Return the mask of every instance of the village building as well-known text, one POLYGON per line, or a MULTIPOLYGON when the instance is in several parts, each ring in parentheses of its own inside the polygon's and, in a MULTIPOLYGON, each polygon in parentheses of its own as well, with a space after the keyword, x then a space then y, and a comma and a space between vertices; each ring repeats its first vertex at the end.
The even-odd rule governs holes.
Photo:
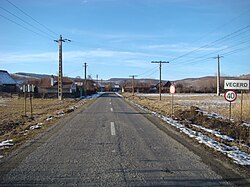
POLYGON ((4 70, 0 70, 0 92, 4 92, 13 93, 17 92, 17 82, 12 78, 8 72, 4 70))
MULTIPOLYGON (((159 91, 159 83, 156 84, 144 83, 139 82, 135 82, 134 87, 134 91, 138 93, 158 93, 159 91)), ((169 88, 171 84, 171 82, 169 81, 163 81, 161 85, 162 93, 169 93, 169 88)), ((132 84, 131 82, 127 82, 129 83, 124 84, 122 88, 122 91, 125 92, 132 92, 132 84)))
MULTIPOLYGON (((35 86, 35 92, 34 94, 39 97, 57 97, 58 91, 58 84, 57 77, 52 75, 52 76, 39 79, 34 79, 28 80, 26 84, 30 84, 35 86)), ((69 78, 65 77, 64 77, 62 81, 63 81, 63 91, 64 97, 77 97, 77 87, 75 82, 69 78)))

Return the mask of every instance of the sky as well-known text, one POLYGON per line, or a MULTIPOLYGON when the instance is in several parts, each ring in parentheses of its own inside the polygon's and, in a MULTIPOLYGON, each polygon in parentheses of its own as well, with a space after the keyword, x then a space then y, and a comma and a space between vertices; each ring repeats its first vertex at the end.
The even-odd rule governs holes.
POLYGON ((0 0, 0 21, 1 25, 0 34, 0 69, 13 73, 22 72, 58 75, 58 44, 53 40, 58 40, 60 35, 64 38, 72 41, 63 43, 63 75, 71 77, 83 76, 83 64, 87 63, 87 75, 96 78, 105 80, 111 78, 126 78, 132 75, 136 75, 140 78, 159 78, 159 64, 153 64, 152 61, 164 61, 170 63, 162 64, 162 78, 166 80, 177 80, 181 79, 216 75, 217 69, 217 55, 221 56, 220 61, 220 67, 221 75, 230 76, 237 76, 250 73, 250 0, 245 0, 0 0))

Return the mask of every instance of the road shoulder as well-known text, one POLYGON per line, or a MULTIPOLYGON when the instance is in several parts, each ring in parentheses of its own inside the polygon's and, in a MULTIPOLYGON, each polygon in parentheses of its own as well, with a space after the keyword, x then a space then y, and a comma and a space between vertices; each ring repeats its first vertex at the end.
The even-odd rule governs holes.
POLYGON ((203 145, 179 132, 173 127, 162 120, 161 119, 154 116, 150 113, 147 113, 133 104, 130 100, 124 99, 132 108, 141 113, 144 117, 150 121, 157 127, 164 132, 169 136, 180 143, 191 151, 202 159, 203 162, 207 165, 215 172, 221 176, 226 180, 230 179, 229 183, 230 182, 236 186, 249 186, 250 184, 250 174, 249 172, 250 168, 245 166, 240 166, 236 164, 232 163, 232 161, 227 157, 221 153, 215 151, 203 145))

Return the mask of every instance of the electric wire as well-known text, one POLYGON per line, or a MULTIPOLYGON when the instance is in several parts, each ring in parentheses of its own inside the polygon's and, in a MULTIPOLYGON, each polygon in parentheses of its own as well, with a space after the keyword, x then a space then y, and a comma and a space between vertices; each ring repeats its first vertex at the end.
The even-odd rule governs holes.
POLYGON ((235 34, 247 29, 249 29, 250 26, 248 25, 235 31, 229 34, 228 34, 225 36, 209 43, 202 46, 186 53, 177 57, 174 58, 168 61, 172 62, 184 57, 189 55, 200 50, 200 49, 204 49, 203 48, 211 46, 211 44, 214 44, 220 41, 222 41, 235 34))
POLYGON ((27 13, 13 3, 8 0, 6 0, 6 1, 17 9, 21 12, 28 17, 41 26, 48 31, 52 33, 56 36, 58 36, 58 34, 53 31, 49 28, 35 19, 27 13))
POLYGON ((239 52, 237 51, 242 52, 247 49, 250 49, 250 45, 247 46, 233 50, 226 53, 222 53, 223 56, 229 56, 233 54, 237 53, 239 52))
POLYGON ((8 18, 3 15, 0 14, 0 16, 9 21, 23 28, 24 29, 33 33, 46 39, 51 41, 51 39, 46 36, 42 35, 42 34, 32 30, 14 21, 8 18))
MULTIPOLYGON (((220 43, 224 42, 224 46, 225 44, 225 40, 228 44, 229 41, 231 45, 215 51, 209 52, 211 53, 206 53, 197 57, 197 56, 190 58, 185 58, 180 61, 177 62, 179 63, 175 63, 175 66, 183 66, 200 62, 205 62, 212 58, 210 57, 206 57, 208 56, 217 54, 216 55, 220 52, 224 51, 223 55, 230 55, 234 54, 238 52, 241 52, 247 49, 249 47, 242 47, 243 44, 247 44, 250 41, 249 36, 249 35, 244 36, 243 38, 243 40, 241 35, 246 33, 249 32, 249 24, 248 26, 241 28, 236 31, 229 34, 208 44, 206 44, 206 47, 211 47, 217 45, 220 43), (236 40, 235 41, 235 37, 239 37, 237 36, 241 36, 241 38, 236 38, 236 40), (236 41, 237 43, 233 45, 232 42, 233 42, 236 41), (230 49, 234 49, 235 50, 227 51, 230 49), (208 45, 211 44, 213 45, 208 45)), ((202 48, 201 46, 199 49, 202 48)), ((198 49, 194 50, 197 51, 197 50, 198 49)), ((191 54, 191 52, 188 53, 191 54)), ((183 56, 186 54, 182 55, 183 56)))
MULTIPOLYGON (((225 55, 229 53, 225 50, 231 49, 235 49, 232 51, 238 51, 240 50, 234 48, 239 48, 237 47, 241 46, 240 49, 242 49, 242 46, 240 45, 250 42, 250 39, 249 39, 247 40, 246 40, 242 42, 237 45, 225 47, 219 50, 214 51, 206 54, 204 55, 189 59, 190 60, 186 60, 186 61, 190 61, 189 63, 185 63, 183 60, 182 63, 176 64, 176 66, 184 65, 192 63, 194 63, 204 60, 208 59, 206 58, 205 57, 214 55, 219 53, 223 51, 225 51, 225 53, 222 53, 225 55)), ((243 48, 245 48, 244 46, 243 48)))
POLYGON ((1 9, 7 12, 13 16, 20 20, 24 23, 36 29, 42 33, 48 36, 49 38, 50 36, 53 40, 53 36, 52 35, 47 33, 35 26, 26 21, 14 14, 2 7, 0 7, 1 9))
POLYGON ((155 67, 151 69, 144 72, 140 74, 138 74, 138 77, 146 74, 146 75, 152 71, 156 69, 158 69, 158 67, 155 67))

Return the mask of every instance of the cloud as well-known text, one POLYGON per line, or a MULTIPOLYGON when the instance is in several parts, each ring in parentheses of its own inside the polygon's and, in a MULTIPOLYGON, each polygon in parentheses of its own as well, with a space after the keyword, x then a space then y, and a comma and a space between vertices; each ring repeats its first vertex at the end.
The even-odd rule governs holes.
POLYGON ((36 62, 49 61, 56 61, 54 60, 58 59, 58 53, 47 52, 45 53, 33 53, 29 54, 19 53, 10 53, 0 54, 0 64, 7 64, 24 63, 36 62))
POLYGON ((223 49, 227 47, 228 46, 212 47, 208 47, 200 48, 200 46, 196 46, 186 43, 178 43, 176 44, 157 44, 153 45, 141 46, 142 49, 158 50, 162 50, 170 52, 176 52, 183 53, 192 51, 196 50, 200 52, 215 51, 223 49))
MULTIPOLYGON (((143 63, 137 63, 142 62, 152 57, 153 56, 147 53, 124 51, 108 50, 102 49, 97 49, 93 50, 63 51, 63 62, 68 63, 81 63, 84 61, 89 61, 93 62, 97 64, 103 64, 105 63, 111 65, 135 66, 143 65, 143 63)), ((58 63, 58 52, 46 52, 44 53, 10 53, 0 54, 0 64, 17 64, 22 65, 20 64, 34 63, 38 62, 42 65, 44 63, 58 63)))

